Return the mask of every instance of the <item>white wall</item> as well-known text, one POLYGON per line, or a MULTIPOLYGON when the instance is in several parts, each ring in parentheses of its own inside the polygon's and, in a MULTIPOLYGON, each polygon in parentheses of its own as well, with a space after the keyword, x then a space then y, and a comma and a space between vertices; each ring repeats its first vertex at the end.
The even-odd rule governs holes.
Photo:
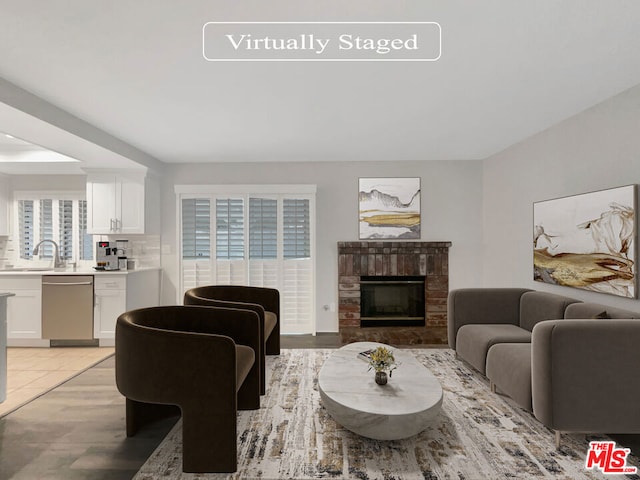
POLYGON ((640 301, 565 287, 549 285, 533 281, 532 250, 533 234, 532 230, 533 202, 620 186, 640 183, 640 86, 637 86, 538 134, 484 161, 484 235, 483 246, 484 260, 483 277, 485 286, 519 286, 548 291, 573 297, 585 301, 592 301, 630 309, 640 309, 640 301))
POLYGON ((176 199, 173 185, 181 184, 317 184, 317 291, 316 295, 317 331, 338 331, 337 313, 325 311, 322 306, 337 302, 337 241, 358 241, 358 223, 357 198, 359 177, 422 177, 422 241, 450 241, 454 244, 450 250, 450 288, 480 286, 482 277, 482 258, 479 247, 482 236, 482 162, 420 162, 411 162, 351 162, 208 164, 171 165, 166 169, 162 187, 163 230, 162 235, 162 265, 165 276, 163 282, 163 303, 172 304, 176 302, 179 282, 177 269, 176 218, 176 199))

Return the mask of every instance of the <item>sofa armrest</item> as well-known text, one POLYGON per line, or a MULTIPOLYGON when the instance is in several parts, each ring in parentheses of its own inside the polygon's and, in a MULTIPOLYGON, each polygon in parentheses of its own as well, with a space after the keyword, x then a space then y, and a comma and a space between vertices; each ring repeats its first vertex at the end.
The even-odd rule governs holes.
POLYGON ((508 324, 519 325, 520 296, 531 290, 522 288, 470 288, 466 289, 451 290, 448 297, 448 343, 451 348, 455 350, 457 330, 464 325, 471 324, 508 324))
POLYGON ((604 433, 640 433, 640 382, 636 379, 640 364, 640 320, 626 319, 613 320, 573 319, 541 321, 534 327, 532 335, 532 395, 534 415, 547 427, 560 431, 604 433))

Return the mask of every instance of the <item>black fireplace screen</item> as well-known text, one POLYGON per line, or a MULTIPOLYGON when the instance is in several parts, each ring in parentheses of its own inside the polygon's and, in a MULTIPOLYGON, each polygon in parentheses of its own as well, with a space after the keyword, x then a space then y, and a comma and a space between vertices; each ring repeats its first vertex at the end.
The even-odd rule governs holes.
POLYGON ((362 327, 371 326, 425 326, 425 277, 363 276, 360 283, 360 318, 362 327))

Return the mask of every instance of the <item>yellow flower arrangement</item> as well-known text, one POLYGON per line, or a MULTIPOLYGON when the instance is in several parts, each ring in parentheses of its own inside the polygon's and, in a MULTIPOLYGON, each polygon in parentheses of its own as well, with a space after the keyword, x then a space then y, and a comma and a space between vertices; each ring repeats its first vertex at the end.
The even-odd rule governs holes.
POLYGON ((397 368, 393 352, 385 347, 378 347, 372 351, 369 361, 369 370, 373 369, 377 372, 383 372, 388 371, 390 378, 393 370, 397 368))

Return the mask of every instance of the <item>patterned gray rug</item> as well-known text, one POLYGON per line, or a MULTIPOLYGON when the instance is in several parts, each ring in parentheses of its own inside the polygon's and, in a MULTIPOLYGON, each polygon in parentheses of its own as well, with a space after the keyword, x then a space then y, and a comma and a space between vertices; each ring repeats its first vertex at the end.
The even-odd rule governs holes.
MULTIPOLYGON (((486 379, 455 359, 453 352, 447 349, 418 349, 410 350, 441 382, 444 392, 442 411, 433 426, 415 437, 399 441, 377 441, 361 437, 344 429, 333 421, 321 404, 316 382, 319 369, 332 350, 283 350, 279 357, 268 357, 267 395, 263 397, 260 410, 240 412, 238 418, 238 471, 234 474, 184 474, 181 470, 181 422, 177 424, 136 475, 133 480, 181 479, 349 479, 372 480, 454 479, 461 480, 552 478, 569 479, 614 478, 640 478, 636 476, 600 475, 584 468, 589 439, 582 435, 563 435, 563 444, 559 451, 555 449, 553 433, 508 399, 490 392, 486 379)), ((639 466, 638 459, 630 458, 629 465, 639 466)))

